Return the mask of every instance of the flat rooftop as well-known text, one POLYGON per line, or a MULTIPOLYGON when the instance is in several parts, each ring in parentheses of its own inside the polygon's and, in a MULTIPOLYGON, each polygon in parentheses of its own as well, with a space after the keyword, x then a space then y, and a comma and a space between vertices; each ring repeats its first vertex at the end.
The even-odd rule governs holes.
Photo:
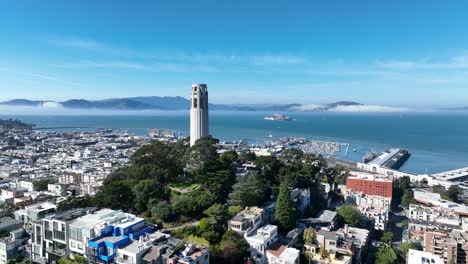
POLYGON ((451 181, 463 181, 468 179, 468 167, 464 168, 448 171, 435 174, 432 174, 432 177, 433 176, 440 180, 451 181))
POLYGON ((421 251, 417 250, 409 249, 408 256, 408 262, 406 263, 417 264, 443 264, 444 262, 440 257, 440 256, 433 254, 429 252, 421 251))
POLYGON ((358 172, 352 171, 349 176, 348 179, 355 179, 371 181, 388 182, 392 182, 392 179, 391 179, 387 176, 379 174, 375 174, 362 172, 358 172))
POLYGON ((380 166, 381 166, 386 162, 392 158, 394 156, 401 150, 399 149, 392 149, 394 148, 390 149, 389 150, 382 153, 377 157, 373 160, 368 163, 370 164, 374 164, 380 166))
POLYGON ((230 220, 235 221, 236 221, 240 222, 246 220, 250 220, 254 219, 263 213, 264 209, 257 207, 251 207, 245 209, 239 213, 230 220))
POLYGON ((105 209, 100 210, 92 213, 93 214, 88 214, 78 218, 71 222, 70 225, 77 227, 90 229, 102 223, 107 223, 113 225, 117 227, 124 228, 128 227, 144 220, 143 218, 140 218, 133 215, 125 213, 119 210, 105 209))

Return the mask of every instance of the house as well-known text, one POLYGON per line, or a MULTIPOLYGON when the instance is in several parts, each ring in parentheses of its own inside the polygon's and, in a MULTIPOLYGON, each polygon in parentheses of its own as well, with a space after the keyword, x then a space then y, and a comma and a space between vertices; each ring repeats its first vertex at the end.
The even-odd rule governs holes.
POLYGON ((312 227, 315 229, 325 229, 329 231, 334 231, 337 223, 337 213, 333 211, 326 210, 322 210, 313 218, 300 219, 298 222, 299 226, 304 227, 302 228, 312 227))
POLYGON ((250 246, 250 250, 252 258, 257 262, 263 263, 263 262, 267 261, 266 252, 267 248, 268 248, 274 243, 278 240, 278 230, 277 226, 272 225, 268 225, 257 229, 256 233, 250 236, 244 236, 246 240, 250 246))
POLYGON ((40 203, 27 206, 23 209, 22 209, 15 211, 14 216, 15 214, 15 219, 18 220, 22 221, 25 226, 29 226, 30 225, 35 221, 39 220, 50 214, 53 214, 56 210, 57 206, 53 203, 49 202, 43 202, 45 203, 40 203))
POLYGON ((11 232, 10 233, 9 237, 0 238, 0 264, 5 264, 9 261, 14 260, 17 256, 22 256, 29 257, 26 249, 28 244, 29 236, 24 229, 18 229, 11 232))
POLYGON ((23 224, 23 222, 19 220, 14 219, 10 217, 3 217, 1 218, 0 219, 0 232, 7 231, 15 230, 21 228, 23 224))
POLYGON ((299 264, 300 262, 300 251, 294 248, 290 248, 277 242, 276 241, 266 252, 267 260, 269 264, 299 264))
POLYGON ((290 194, 291 198, 291 199, 298 209, 302 216, 303 215, 305 210, 310 206, 310 191, 306 189, 301 189, 297 188, 292 190, 290 194))
POLYGON ((188 243, 189 244, 184 243, 182 240, 170 237, 169 234, 154 241, 152 246, 146 251, 142 258, 142 264, 210 264, 210 253, 207 248, 188 243))
POLYGON ((249 233, 253 232, 264 223, 264 209, 257 207, 247 207, 235 216, 230 220, 228 222, 228 229, 236 232, 241 235, 244 235, 245 233, 249 233))

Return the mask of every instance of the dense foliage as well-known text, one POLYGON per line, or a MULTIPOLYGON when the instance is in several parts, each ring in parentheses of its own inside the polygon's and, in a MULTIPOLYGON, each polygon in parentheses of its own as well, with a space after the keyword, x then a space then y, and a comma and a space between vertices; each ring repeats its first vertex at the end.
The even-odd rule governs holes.
POLYGON ((384 246, 384 247, 379 248, 379 250, 377 251, 375 263, 378 264, 393 264, 397 263, 398 257, 395 251, 392 247, 388 246, 384 246))
POLYGON ((361 213, 360 212, 355 206, 349 205, 343 205, 337 209, 337 214, 342 224, 347 224, 350 226, 354 227, 358 227, 360 222, 361 217, 361 213))
POLYGON ((279 191, 278 197, 276 201, 275 216, 275 221, 280 231, 286 231, 290 230, 294 227, 296 218, 296 213, 295 208, 291 200, 290 196, 290 192, 286 184, 281 184, 279 191))
POLYGON ((94 198, 70 199, 64 202, 64 208, 71 206, 94 206, 120 209, 143 216, 148 220, 168 228, 176 227, 170 231, 176 236, 211 248, 213 263, 244 263, 249 255, 248 246, 243 238, 234 232, 227 230, 227 221, 247 206, 260 206, 268 201, 276 201, 275 222, 284 233, 294 227, 296 218, 296 205, 291 201, 290 193, 293 188, 305 188, 311 190, 311 208, 317 212, 325 206, 321 184, 322 180, 328 178, 329 183, 334 186, 332 173, 342 170, 326 170, 327 164, 322 157, 304 153, 297 150, 287 150, 278 157, 257 156, 252 153, 245 153, 240 156, 234 151, 218 151, 218 140, 208 136, 196 141, 195 146, 189 147, 188 140, 183 140, 173 143, 156 141, 141 148, 132 156, 130 166, 121 168, 108 177, 94 198), (253 162, 256 166, 253 172, 236 176, 236 171, 242 162, 253 162))

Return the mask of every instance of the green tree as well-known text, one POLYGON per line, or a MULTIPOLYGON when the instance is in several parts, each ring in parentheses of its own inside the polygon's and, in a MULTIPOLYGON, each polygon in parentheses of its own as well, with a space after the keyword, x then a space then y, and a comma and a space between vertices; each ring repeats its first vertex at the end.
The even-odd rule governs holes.
POLYGON ((234 231, 228 230, 223 236, 221 241, 219 245, 220 255, 220 261, 214 261, 214 263, 225 263, 232 264, 245 263, 250 256, 249 245, 244 238, 239 235, 234 231))
POLYGON ((131 187, 134 183, 134 181, 124 180, 120 180, 108 182, 107 179, 96 195, 94 200, 97 206, 103 208, 105 207, 113 209, 121 209, 124 211, 132 211, 133 207, 133 203, 134 197, 131 187))
POLYGON ((433 186, 432 187, 432 192, 441 194, 445 193, 446 189, 441 185, 435 185, 433 186))
POLYGON ((357 227, 358 226, 360 221, 361 215, 360 211, 354 206, 350 205, 343 205, 337 209, 337 214, 340 218, 344 224, 347 224, 353 227, 357 227))
POLYGON ((422 249, 422 245, 417 242, 404 242, 400 245, 400 249, 401 255, 403 259, 406 259, 409 249, 420 250, 422 249))
POLYGON ((197 172, 196 181, 204 185, 215 197, 215 200, 219 202, 225 202, 230 192, 235 181, 235 172, 234 161, 230 159, 231 157, 226 157, 224 154, 222 157, 205 165, 203 169, 197 172))
POLYGON ((454 185, 451 185, 444 195, 447 200, 452 201, 457 203, 461 203, 462 202, 460 198, 463 193, 463 192, 458 186, 454 185))
POLYGON ((229 218, 232 218, 233 217, 242 211, 243 208, 240 206, 229 206, 228 211, 229 218))
POLYGON ((405 208, 409 208, 409 205, 412 203, 414 203, 413 192, 411 189, 408 189, 403 192, 403 195, 401 199, 401 205, 405 208))
POLYGON ((72 255, 72 259, 64 258, 59 259, 58 263, 61 264, 86 264, 87 262, 86 258, 82 256, 76 255, 72 255))
POLYGON ((48 184, 50 184, 54 183, 54 180, 52 179, 40 179, 36 181, 35 181, 33 185, 34 185, 34 190, 37 191, 47 191, 48 189, 48 184))
POLYGON ((172 143, 155 141, 148 145, 145 145, 136 151, 132 158, 132 164, 126 172, 126 178, 136 180, 151 179, 156 180, 159 184, 164 184, 172 182, 179 176, 183 174, 183 169, 184 165, 183 160, 183 143, 172 143))
POLYGON ((244 161, 248 161, 252 162, 255 161, 256 157, 256 154, 253 152, 248 151, 241 154, 240 159, 244 161))
POLYGON ((200 190, 196 190, 189 193, 180 195, 175 198, 173 202, 173 206, 175 213, 181 216, 193 217, 200 216, 200 212, 208 208, 213 202, 213 198, 211 194, 207 192, 200 190))
POLYGON ((279 193, 276 202, 275 217, 275 221, 281 231, 287 231, 293 228, 295 223, 296 217, 296 212, 295 207, 290 197, 290 193, 289 188, 285 184, 281 184, 279 189, 279 193))
POLYGON ((398 259, 397 255, 395 251, 392 247, 388 246, 380 247, 376 254, 376 259, 375 263, 378 264, 396 264, 398 259))
POLYGON ((221 224, 221 225, 227 222, 229 218, 229 214, 227 209, 226 208, 226 207, 220 204, 214 204, 204 211, 204 214, 213 219, 217 224, 221 224))
POLYGON ((305 228, 303 235, 303 239, 306 244, 314 244, 316 241, 316 232, 314 228, 310 227, 306 229, 305 228))
POLYGON ((151 180, 142 180, 133 186, 132 189, 134 200, 134 209, 138 212, 143 212, 149 209, 148 207, 150 199, 159 200, 166 200, 169 196, 169 190, 154 180, 150 179, 151 180))
POLYGON ((218 159, 219 155, 217 152, 217 145, 220 141, 210 136, 199 138, 187 153, 185 158, 186 160, 186 166, 191 172, 195 172, 203 169, 205 165, 218 159))
POLYGON ((169 221, 173 219, 174 219, 175 215, 174 211, 170 204, 166 201, 161 201, 152 207, 151 212, 151 213, 154 218, 160 219, 164 221, 169 221))
POLYGON ((382 235, 381 240, 381 241, 389 245, 393 242, 393 233, 391 232, 386 232, 382 235))
POLYGON ((238 182, 232 186, 233 190, 229 195, 229 203, 235 206, 239 206, 243 208, 249 206, 259 206, 265 202, 268 198, 269 194, 269 190, 267 185, 265 181, 261 179, 261 178, 257 172, 255 173, 238 178, 238 182))

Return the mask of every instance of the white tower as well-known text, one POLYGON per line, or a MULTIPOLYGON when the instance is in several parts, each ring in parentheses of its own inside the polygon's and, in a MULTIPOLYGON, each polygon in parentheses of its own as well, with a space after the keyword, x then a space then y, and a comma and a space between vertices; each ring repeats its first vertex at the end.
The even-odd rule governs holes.
POLYGON ((209 124, 208 109, 208 90, 206 84, 192 84, 191 102, 190 123, 190 146, 194 145, 196 140, 209 135, 208 122, 209 124))

